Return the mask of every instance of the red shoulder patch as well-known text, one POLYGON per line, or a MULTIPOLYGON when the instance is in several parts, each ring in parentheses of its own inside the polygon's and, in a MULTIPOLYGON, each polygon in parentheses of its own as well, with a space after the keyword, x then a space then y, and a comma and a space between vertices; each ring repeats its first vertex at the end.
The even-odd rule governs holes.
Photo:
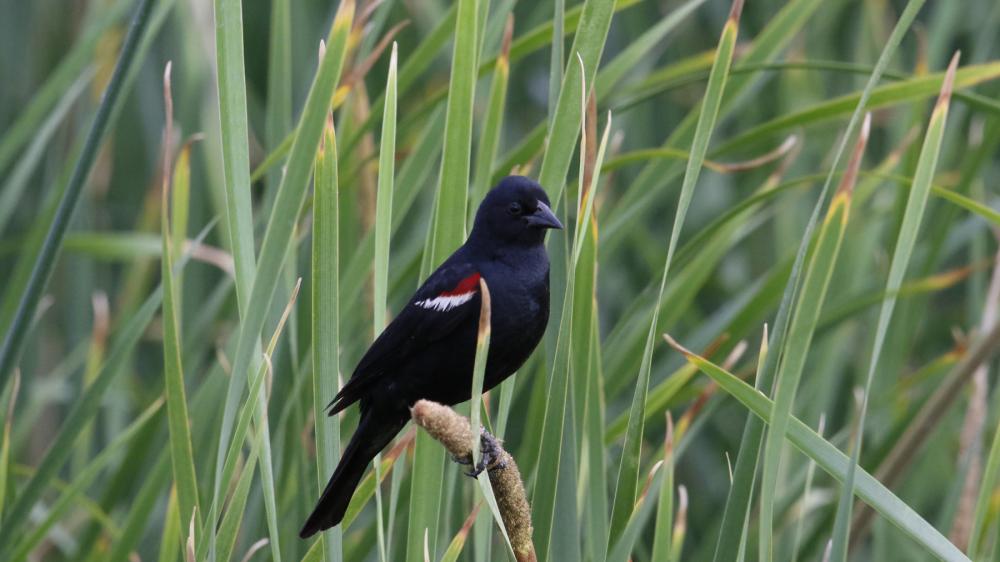
POLYGON ((454 296, 461 295, 478 290, 481 275, 477 272, 475 272, 461 280, 453 289, 441 293, 440 296, 454 296))

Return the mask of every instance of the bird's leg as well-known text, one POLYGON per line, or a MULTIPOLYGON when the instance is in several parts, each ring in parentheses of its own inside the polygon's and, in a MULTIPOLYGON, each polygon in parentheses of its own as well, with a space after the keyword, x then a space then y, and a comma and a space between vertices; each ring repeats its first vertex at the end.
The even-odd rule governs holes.
POLYGON ((506 467, 506 463, 502 459, 502 450, 497 439, 484 428, 481 428, 481 445, 482 459, 475 466, 473 470, 465 473, 471 477, 476 478, 485 470, 502 469, 506 467))

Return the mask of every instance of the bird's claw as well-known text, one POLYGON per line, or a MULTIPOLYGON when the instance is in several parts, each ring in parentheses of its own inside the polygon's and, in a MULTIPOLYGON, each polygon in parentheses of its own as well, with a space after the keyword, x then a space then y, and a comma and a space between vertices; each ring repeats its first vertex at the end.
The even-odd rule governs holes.
POLYGON ((461 457, 454 455, 449 455, 452 461, 458 464, 470 466, 473 464, 471 458, 465 457, 461 457))
MULTIPOLYGON (((485 470, 494 470, 506 468, 506 462, 502 461, 501 448, 496 438, 483 428, 481 429, 481 449, 482 457, 472 470, 464 473, 469 477, 476 478, 485 470)), ((472 464, 470 460, 461 464, 472 464)))

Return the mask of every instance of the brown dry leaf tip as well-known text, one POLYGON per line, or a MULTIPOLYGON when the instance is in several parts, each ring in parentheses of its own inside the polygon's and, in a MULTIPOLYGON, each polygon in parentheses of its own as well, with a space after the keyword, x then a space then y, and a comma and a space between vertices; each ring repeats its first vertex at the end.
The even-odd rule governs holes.
POLYGON ((683 354, 687 357, 693 357, 697 356, 697 355, 683 346, 678 342, 674 338, 668 334, 664 333, 663 337, 668 344, 672 347, 679 352, 683 354))
POLYGON ((870 134, 871 113, 867 112, 865 117, 849 163, 837 191, 839 193, 852 193, 855 185, 867 142, 870 134))
POLYGON ((257 552, 269 544, 269 538, 262 538, 252 544, 243 557, 241 562, 249 562, 252 557, 257 552))
POLYGON ((357 15, 355 26, 360 29, 365 26, 376 9, 382 4, 382 0, 370 0, 364 4, 358 16, 357 15))
POLYGON ((737 25, 739 23, 744 3, 744 0, 734 0, 728 18, 728 20, 733 22, 737 25))
POLYGON ((956 72, 960 58, 961 51, 956 51, 950 62, 943 80, 942 87, 936 104, 934 109, 945 107, 949 104, 951 96, 953 91, 956 72))
POLYGON ((106 293, 102 291, 95 291, 92 295, 92 302, 93 316, 94 320, 92 333, 93 341, 101 348, 105 347, 110 325, 109 301, 106 293))
POLYGON ((509 59, 509 55, 512 42, 514 19, 513 13, 509 13, 505 25, 500 54, 500 58, 505 60, 509 59))
POLYGON ((667 409, 666 414, 666 432, 664 442, 665 458, 669 458, 672 456, 674 445, 674 424, 671 412, 667 409))
POLYGON ((351 87, 368 73, 387 48, 391 41, 393 46, 392 55, 395 59, 396 47, 396 42, 393 40, 399 32, 410 24, 410 20, 403 20, 391 28, 382 38, 367 57, 348 74, 341 82, 340 88, 351 87))
POLYGON ((490 292, 485 279, 480 277, 479 282, 481 293, 481 306, 478 329, 478 341, 482 343, 489 334, 491 329, 491 303, 490 292))
POLYGON ((680 484, 677 491, 678 493, 678 509, 674 531, 676 538, 684 535, 686 528, 686 521, 688 506, 688 493, 686 487, 680 484))
POLYGON ((636 501, 637 506, 643 502, 646 498, 650 489, 656 474, 662 467, 665 461, 661 460, 658 460, 653 466, 647 476, 647 479, 641 492, 636 501))
POLYGON ((194 508, 189 525, 189 533, 186 545, 186 556, 187 562, 195 562, 196 557, 195 555, 196 551, 195 544, 195 522, 197 514, 197 508, 194 508))
POLYGON ((730 370, 739 360, 745 352, 748 347, 746 340, 740 340, 737 344, 725 359, 722 364, 723 368, 730 370))
MULTIPOLYGON (((799 145, 799 137, 793 134, 788 137, 776 148, 768 152, 761 155, 745 161, 728 163, 722 162, 713 162, 713 170, 723 173, 731 173, 750 170, 757 168, 780 159, 789 153, 799 145)), ((788 165, 783 163, 782 168, 788 165)))
POLYGON ((169 214, 169 209, 167 199, 171 179, 172 167, 171 151, 172 139, 173 105, 171 79, 172 61, 167 61, 164 71, 163 78, 163 92, 165 108, 165 113, 162 162, 163 168, 161 176, 162 182, 162 190, 163 204, 165 212, 169 214))

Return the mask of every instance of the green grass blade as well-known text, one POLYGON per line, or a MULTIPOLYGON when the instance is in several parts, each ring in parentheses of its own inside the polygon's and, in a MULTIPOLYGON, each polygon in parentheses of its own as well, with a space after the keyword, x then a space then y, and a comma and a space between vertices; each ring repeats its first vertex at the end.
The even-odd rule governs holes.
POLYGON ((706 0, 689 0, 683 4, 673 9, 668 16, 663 18, 629 45, 599 71, 595 82, 597 99, 605 99, 611 95, 614 90, 622 87, 622 80, 656 46, 662 42, 677 26, 683 22, 703 4, 706 0))
POLYGON ((39 126, 34 137, 28 147, 18 160, 12 172, 0 189, 0 234, 2 234, 15 210, 47 145, 73 104, 84 89, 93 72, 88 69, 82 76, 69 86, 49 115, 39 126))
POLYGON ((455 41, 446 116, 444 144, 438 192, 436 200, 434 232, 434 244, 431 248, 430 262, 436 265, 461 244, 466 234, 467 199, 470 165, 470 151, 472 136, 473 106, 476 80, 477 24, 479 0, 459 0, 455 32, 455 41))
POLYGON ((587 0, 583 5, 577 30, 570 52, 570 57, 578 57, 582 64, 567 63, 554 113, 550 118, 546 148, 538 178, 539 183, 546 189, 553 204, 558 206, 562 199, 563 190, 583 117, 583 107, 578 100, 588 98, 586 91, 576 89, 593 82, 605 44, 616 2, 612 1, 587 0))
POLYGON ((506 100, 509 77, 509 54, 511 37, 513 32, 513 17, 507 20, 502 46, 492 78, 485 119, 476 153, 475 166, 471 190, 471 202, 468 219, 470 223, 474 217, 476 206, 484 198, 490 187, 491 173, 497 153, 503 126, 504 111, 506 100))
MULTIPOLYGON (((791 129, 826 121, 847 115, 865 99, 864 107, 871 110, 891 107, 932 97, 940 91, 945 76, 943 72, 916 77, 871 89, 869 95, 865 97, 864 92, 849 94, 832 100, 821 102, 798 111, 788 113, 759 125, 728 140, 713 150, 713 156, 726 153, 773 136, 781 134, 791 129)), ((956 72, 954 84, 955 90, 965 89, 1000 77, 1000 61, 964 67, 956 72)))
MULTIPOLYGON (((674 220, 659 287, 655 310, 661 307, 673 257, 688 208, 694 192, 722 101, 736 43, 742 0, 735 0, 719 41, 716 55, 700 112, 674 220)), ((636 385, 629 412, 629 420, 616 485, 610 527, 609 548, 624 530, 636 498, 644 421, 643 409, 647 396, 658 317, 654 314, 647 335, 636 385)))
POLYGON ((847 227, 851 200, 858 171, 862 161, 870 130, 870 113, 863 124, 849 165, 822 224, 803 275, 801 290, 790 319, 787 336, 783 346, 781 362, 776 373, 773 393, 775 406, 763 451, 759 535, 759 560, 773 559, 773 537, 774 504, 778 491, 778 473, 784 439, 801 376, 847 227))
MULTIPOLYGON (((470 165, 474 98, 477 74, 479 0, 458 0, 455 24, 455 37, 445 122, 445 132, 442 160, 425 261, 431 267, 435 266, 462 243, 466 235, 467 200, 470 165)), ((425 432, 418 432, 411 488, 406 561, 419 562, 422 556, 423 544, 421 538, 426 535, 430 552, 435 554, 437 541, 443 483, 444 452, 425 432)))
MULTIPOLYGON (((907 535, 941 560, 960 562, 967 562, 968 558, 928 522, 866 471, 860 470, 857 474, 856 494, 907 535)), ((774 403, 762 393, 728 372, 709 361, 683 348, 667 336, 672 345, 730 395, 738 400, 765 423, 770 423, 774 403)), ((840 480, 846 477, 849 461, 848 457, 797 418, 791 417, 786 438, 830 475, 840 480)))
POLYGON ((74 401, 74 406, 65 419, 58 434, 51 444, 33 476, 20 492, 0 526, 0 555, 9 548, 23 524, 30 520, 29 513, 72 453, 74 442, 98 413, 105 392, 123 371, 126 361, 160 306, 162 298, 162 286, 148 296, 140 308, 121 326, 108 354, 108 358, 95 379, 79 398, 74 401))
POLYGON ((236 268, 236 291, 241 311, 246 311, 255 265, 253 223, 249 170, 249 141, 245 75, 242 12, 242 3, 238 0, 215 0, 215 34, 222 150, 223 175, 225 182, 226 206, 225 221, 236 268))
MULTIPOLYGON (((396 115, 397 95, 397 45, 394 41, 392 49, 386 86, 379 163, 376 209, 373 294, 373 332, 378 335, 384 330, 387 314, 388 272, 395 168, 396 115)), ((387 556, 381 487, 376 485, 375 490, 376 504, 377 532, 380 560, 387 561, 387 556)), ((376 481, 381 481, 380 474, 381 457, 379 453, 373 461, 376 481)))
POLYGON ((18 118, 4 133, 0 141, 0 177, 2 177, 8 166, 17 156, 20 149, 31 139, 37 139, 38 129, 47 118, 57 112, 55 108, 76 81, 87 74, 86 68, 99 42, 109 28, 122 19, 130 7, 135 4, 134 0, 118 0, 107 9, 100 11, 98 17, 89 23, 79 39, 68 51, 67 55, 33 96, 29 105, 19 112, 18 118))
MULTIPOLYGON (((802 28, 822 2, 818 0, 794 0, 789 2, 771 18, 766 27, 754 39, 746 53, 741 56, 741 65, 768 62, 777 57, 802 28)), ((607 219, 605 246, 609 247, 622 230, 661 190, 656 188, 675 178, 681 171, 680 165, 670 162, 650 163, 642 170, 623 195, 621 201, 612 210, 607 219)), ((756 76, 752 75, 732 76, 720 112, 724 118, 740 105, 739 101, 746 96, 756 76)), ((677 148, 689 145, 693 138, 699 112, 691 111, 675 129, 663 144, 664 148, 677 148)))
POLYGON ((932 114, 918 162, 892 259, 886 286, 887 298, 882 302, 877 323, 872 353, 869 362, 857 429, 852 449, 851 460, 838 503, 830 555, 830 560, 836 562, 846 562, 856 468, 860 461, 866 416, 871 388, 896 302, 896 295, 900 288, 915 245, 917 236, 930 193, 931 186, 941 148, 958 58, 957 53, 952 60, 938 101, 932 114))
MULTIPOLYGON (((317 154, 314 177, 312 260, 312 304, 313 364, 312 375, 313 395, 312 402, 315 425, 316 465, 317 469, 316 492, 322 493, 328 478, 333 474, 340 454, 340 417, 325 415, 325 405, 336 394, 340 373, 340 286, 339 201, 338 160, 336 136, 332 121, 328 119, 323 141, 317 154)), ((342 559, 342 528, 338 527, 322 533, 321 542, 325 561, 334 562, 342 559)))
POLYGON ((0 389, 5 388, 20 357, 30 321, 50 277, 67 231, 103 139, 110 125, 112 109, 125 91, 122 87, 129 70, 137 61, 136 56, 140 42, 148 32, 154 0, 142 0, 135 14, 113 72, 70 179, 34 263, 28 283, 0 347, 0 389))
MULTIPOLYGON (((542 415, 542 429, 539 445, 536 470, 538 475, 533 491, 531 503, 536 553, 541 553, 541 560, 549 559, 554 531, 558 484, 563 454, 564 435, 570 380, 570 337, 572 333, 574 307, 571 302, 575 291, 575 275, 569 275, 567 279, 552 362, 551 372, 545 394, 546 398, 542 415)), ((584 73, 582 68, 576 73, 581 83, 577 93, 581 119, 584 114, 586 85, 584 81, 584 73)), ((586 151, 586 123, 581 120, 581 153, 586 151)), ((580 192, 583 192, 584 173, 579 173, 579 179, 581 183, 580 192)), ((582 66, 582 58, 577 56, 578 65, 582 66)), ((581 172, 584 165, 584 159, 580 159, 581 172)))
MULTIPOLYGON (((176 195, 170 188, 172 176, 183 183, 188 177, 185 160, 178 161, 178 167, 170 174, 172 143, 172 102, 170 88, 170 64, 168 62, 164 76, 164 90, 166 106, 166 129, 163 161, 164 165, 162 182, 161 233, 162 244, 161 275, 163 286, 163 304, 162 308, 165 391, 167 406, 169 437, 174 482, 177 487, 181 521, 191 521, 197 514, 197 524, 200 528, 200 515, 194 457, 191 441, 191 430, 184 384, 180 329, 180 309, 178 286, 183 272, 174 270, 175 243, 171 231, 171 195, 176 195)), ((186 215, 187 209, 173 208, 174 215, 186 215)), ((180 186, 181 198, 187 190, 186 186, 180 186)), ((187 534, 182 532, 183 538, 187 540, 187 534)), ((185 205, 187 201, 176 201, 185 205)))
MULTIPOLYGON (((470 421, 471 432, 473 436, 472 449, 472 463, 482 462, 480 435, 484 429, 482 423, 482 393, 491 334, 491 314, 490 293, 485 279, 480 279, 481 306, 478 324, 476 349, 472 382, 472 387, 470 421)), ((494 519, 501 531, 508 549, 508 554, 513 557, 514 555, 509 536, 502 519, 489 475, 489 470, 484 470, 476 476, 477 482, 494 519)))
MULTIPOLYGON (((12 562, 26 560, 29 555, 45 538, 52 526, 78 501, 78 497, 88 489, 99 474, 141 430, 152 420, 163 404, 163 400, 157 400, 147 408, 126 428, 115 436, 114 440, 107 444, 79 473, 62 492, 59 498, 49 509, 43 521, 19 543, 13 553, 3 558, 12 562)), ((13 546, 10 542, 5 544, 13 546)))
POLYGON ((674 473, 673 440, 674 436, 672 419, 668 411, 667 418, 667 431, 664 446, 664 481, 659 491, 654 528, 654 537, 651 556, 653 560, 669 560, 672 547, 673 517, 673 495, 674 473))
POLYGON ((3 515, 10 471, 11 429, 16 401, 20 386, 20 373, 17 372, 9 389, 0 404, 6 403, 6 410, 3 419, 3 424, 0 445, 0 520, 3 515))
POLYGON ((663 489, 667 471, 662 462, 658 462, 653 468, 649 476, 646 489, 639 497, 619 538, 616 543, 611 549, 607 558, 608 562, 627 562, 630 558, 631 552, 642 530, 654 512, 657 505, 660 494, 663 489))
MULTIPOLYGON (((312 162, 321 137, 331 99, 343 68, 347 45, 347 38, 353 18, 354 3, 349 0, 341 3, 330 31, 328 46, 310 90, 297 128, 288 163, 265 234, 247 303, 255 303, 247 308, 240 327, 230 384, 224 408, 216 467, 216 476, 221 476, 223 461, 228 449, 237 406, 252 370, 259 344, 258 340, 279 281, 298 215, 303 205, 312 171, 312 162)), ((266 480, 270 454, 266 442, 261 457, 262 472, 266 480)), ((229 484, 217 477, 213 504, 218 504, 219 493, 229 484)), ((276 536, 271 536, 272 553, 276 551, 276 536)), ((269 513, 270 518, 275 518, 277 514, 269 513)), ((264 421, 258 416, 258 423, 264 421)))
MULTIPOLYGON (((830 170, 804 232, 793 263, 789 281, 782 295, 774 325, 771 347, 777 350, 783 350, 786 331, 803 264, 830 187, 847 145, 875 88, 906 31, 913 22, 924 0, 911 0, 899 18, 859 98, 836 152, 830 170)), ((731 488, 727 500, 714 558, 714 562, 725 562, 736 558, 741 542, 733 538, 741 536, 752 500, 753 483, 757 471, 764 431, 763 425, 756 419, 748 418, 742 436, 731 488)), ((779 351, 770 354, 757 379, 758 386, 766 390, 772 385, 778 365, 779 351)))

